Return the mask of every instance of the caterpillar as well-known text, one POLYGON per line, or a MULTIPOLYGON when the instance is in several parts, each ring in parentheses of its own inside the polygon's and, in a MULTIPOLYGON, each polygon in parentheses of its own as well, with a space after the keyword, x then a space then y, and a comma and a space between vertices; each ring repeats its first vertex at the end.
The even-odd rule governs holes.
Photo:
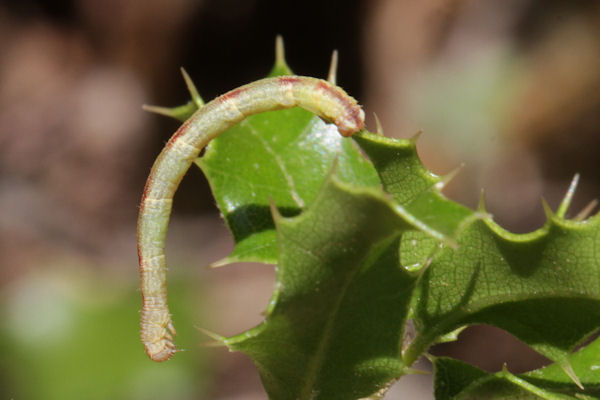
POLYGON ((355 100, 334 84, 316 78, 296 76, 283 76, 272 78, 266 78, 240 87, 218 97, 200 108, 174 133, 157 158, 147 179, 140 206, 137 229, 137 243, 143 307, 141 313, 141 338, 148 356, 155 361, 166 361, 177 351, 173 339, 176 334, 167 303, 165 240, 174 194, 183 176, 208 142, 247 117, 258 113, 299 106, 316 114, 323 119, 335 123, 342 136, 350 136, 362 129, 364 122, 364 112, 355 100))

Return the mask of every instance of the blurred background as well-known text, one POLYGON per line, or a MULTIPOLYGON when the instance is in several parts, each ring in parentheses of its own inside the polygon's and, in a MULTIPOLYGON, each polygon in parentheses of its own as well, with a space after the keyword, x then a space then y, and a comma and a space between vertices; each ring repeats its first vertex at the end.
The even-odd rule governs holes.
MULTIPOLYGON (((183 352, 165 365, 148 361, 137 338, 140 303, 135 236, 137 205, 153 159, 179 124, 141 111, 141 104, 178 105, 189 100, 178 67, 186 67, 206 101, 244 83, 263 77, 272 67, 275 34, 284 36, 288 63, 298 74, 326 77, 331 50, 340 50, 339 83, 365 106, 371 131, 376 129, 372 114, 376 111, 386 135, 405 138, 423 130, 418 149, 427 167, 442 175, 465 163, 446 190, 447 196, 474 208, 481 188, 486 190, 487 207, 497 222, 513 232, 527 232, 544 223, 542 195, 555 210, 575 172, 582 175, 571 216, 600 194, 599 158, 596 153, 600 139, 600 1, 517 0, 337 0, 290 2, 251 0, 4 0, 0 5, 0 383, 0 399, 266 399, 255 369, 243 355, 201 346, 206 340, 195 326, 231 336, 258 323, 271 293, 274 278, 271 266, 242 265, 207 271, 203 266, 226 255, 233 248, 200 170, 191 169, 177 194, 167 247, 170 265, 169 296, 183 352)), ((461 335, 459 342, 434 349, 437 354, 450 354, 493 372, 507 362, 510 369, 518 373, 541 365, 546 361, 502 330, 474 326, 461 335)), ((385 398, 432 399, 431 376, 411 376, 398 383, 385 398)))

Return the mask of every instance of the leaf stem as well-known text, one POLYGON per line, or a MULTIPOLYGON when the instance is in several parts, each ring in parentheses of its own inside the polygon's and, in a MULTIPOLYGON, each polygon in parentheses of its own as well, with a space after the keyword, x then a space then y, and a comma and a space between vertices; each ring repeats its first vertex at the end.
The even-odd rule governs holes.
POLYGON ((409 367, 424 353, 426 349, 430 347, 433 342, 434 341, 427 336, 429 335, 417 335, 408 347, 402 354, 402 359, 406 366, 409 367))
POLYGON ((563 400, 572 397, 565 396, 558 394, 552 393, 544 390, 512 374, 506 367, 505 364, 502 370, 495 374, 497 377, 505 379, 510 382, 530 392, 543 399, 548 400, 563 400))

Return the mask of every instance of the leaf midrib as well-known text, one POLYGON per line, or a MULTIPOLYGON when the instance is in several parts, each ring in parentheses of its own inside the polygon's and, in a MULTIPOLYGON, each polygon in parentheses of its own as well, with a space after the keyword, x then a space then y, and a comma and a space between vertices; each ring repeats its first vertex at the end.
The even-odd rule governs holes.
POLYGON ((289 173, 280 155, 272 149, 267 141, 263 138, 252 124, 245 119, 240 125, 246 126, 252 135, 256 137, 258 141, 262 144, 266 152, 272 156, 280 170, 284 178, 289 189, 289 194, 298 207, 302 209, 306 205, 304 200, 297 191, 295 181, 293 175, 289 173))
POLYGON ((425 329, 426 333, 415 338, 412 342, 423 341, 433 341, 437 337, 445 332, 463 318, 474 315, 488 307, 514 302, 530 300, 539 300, 556 298, 583 299, 600 301, 600 296, 583 295, 580 293, 575 294, 571 292, 557 293, 553 296, 542 295, 534 296, 529 295, 527 296, 522 295, 511 297, 503 296, 507 300, 502 302, 483 301, 474 303, 468 307, 470 311, 466 311, 465 307, 461 307, 459 310, 446 314, 446 318, 440 319, 435 325, 430 325, 425 329))
MULTIPOLYGON (((357 274, 362 268, 367 260, 372 256, 372 250, 377 247, 375 243, 372 243, 362 259, 355 263, 355 267, 348 275, 343 284, 342 288, 331 313, 332 317, 328 318, 320 340, 316 352, 309 365, 305 381, 305 385, 301 388, 299 400, 309 400, 313 399, 312 390, 317 379, 318 374, 322 367, 324 356, 329 345, 332 333, 336 323, 339 310, 345 298, 348 289, 357 274)), ((382 243, 400 233, 394 232, 386 237, 382 237, 377 243, 382 243)))

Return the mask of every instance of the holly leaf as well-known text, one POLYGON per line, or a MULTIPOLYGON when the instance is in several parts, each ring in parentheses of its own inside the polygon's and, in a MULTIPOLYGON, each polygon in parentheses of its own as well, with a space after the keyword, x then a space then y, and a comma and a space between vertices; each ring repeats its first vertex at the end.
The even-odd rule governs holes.
POLYGON ((277 238, 269 205, 271 201, 278 207, 280 213, 285 216, 294 216, 312 202, 334 161, 338 160, 337 176, 342 180, 373 187, 379 183, 375 172, 350 141, 341 137, 335 126, 327 124, 303 109, 296 108, 253 115, 209 143, 205 155, 196 162, 207 176, 217 203, 235 239, 235 249, 222 263, 249 261, 268 263, 277 263, 277 238))
POLYGON ((598 276, 598 261, 595 255, 600 231, 597 216, 585 222, 573 222, 552 215, 542 229, 527 235, 515 235, 504 231, 488 218, 474 222, 457 238, 457 250, 443 249, 434 256, 418 285, 419 299, 414 316, 419 332, 414 344, 418 348, 437 336, 463 325, 478 323, 490 324, 507 330, 539 352, 556 362, 576 381, 569 365, 569 356, 573 349, 600 326, 600 288, 598 276))
POLYGON ((402 374, 405 367, 401 357, 401 346, 406 318, 416 277, 400 266, 398 248, 401 232, 419 228, 414 219, 380 190, 368 188, 358 188, 344 184, 332 176, 325 184, 312 204, 298 216, 286 218, 275 212, 280 254, 275 292, 262 324, 242 334, 222 340, 230 349, 242 351, 252 359, 258 368, 265 387, 271 399, 357 399, 373 394, 402 374))
MULTIPOLYGON (((445 177, 439 177, 424 167, 416 152, 416 143, 420 133, 408 140, 393 139, 363 131, 353 137, 372 162, 381 180, 384 190, 391 195, 394 200, 405 208, 412 216, 428 226, 450 237, 457 235, 468 223, 483 216, 465 207, 446 198, 441 192, 445 184, 451 179, 455 172, 445 177)), ((426 238, 421 234, 417 234, 419 238, 426 238)))
POLYGON ((427 265, 417 286, 414 305, 414 318, 418 334, 406 356, 410 361, 444 335, 468 324, 481 323, 490 324, 507 330, 539 352, 558 363, 571 380, 578 381, 569 364, 569 357, 574 348, 600 326, 600 286, 597 251, 600 241, 600 228, 598 215, 584 222, 568 220, 564 217, 574 191, 574 184, 569 190, 557 215, 547 209, 548 220, 544 227, 530 234, 517 235, 506 231, 496 224, 486 212, 482 203, 478 212, 473 212, 447 199, 439 192, 441 179, 426 171, 418 159, 413 140, 401 141, 369 135, 360 135, 356 139, 375 165, 385 189, 416 218, 446 235, 456 233, 456 248, 434 246, 431 237, 423 237, 422 233, 414 233, 411 240, 402 240, 401 258, 404 265, 427 265))
POLYGON ((489 373, 463 362, 449 358, 442 357, 434 359, 435 377, 435 400, 449 400, 488 399, 492 400, 507 399, 555 400, 562 399, 600 399, 600 366, 598 360, 598 355, 600 351, 600 340, 597 339, 591 344, 571 356, 571 363, 574 372, 581 380, 583 388, 576 385, 570 378, 565 375, 561 366, 557 364, 552 364, 546 367, 518 375, 513 375, 505 367, 502 371, 495 373, 489 373))
MULTIPOLYGON (((221 265, 233 262, 246 261, 277 263, 277 237, 270 211, 270 203, 275 204, 282 216, 294 216, 312 202, 335 160, 337 160, 336 176, 344 182, 367 186, 376 186, 380 183, 371 164, 366 161, 352 142, 342 137, 333 124, 327 124, 313 114, 300 108, 263 113, 249 117, 215 139, 208 145, 204 155, 195 162, 206 175, 219 208, 234 238, 235 246, 231 254, 217 264, 221 265)), ((292 74, 280 55, 278 61, 269 76, 292 74)))

